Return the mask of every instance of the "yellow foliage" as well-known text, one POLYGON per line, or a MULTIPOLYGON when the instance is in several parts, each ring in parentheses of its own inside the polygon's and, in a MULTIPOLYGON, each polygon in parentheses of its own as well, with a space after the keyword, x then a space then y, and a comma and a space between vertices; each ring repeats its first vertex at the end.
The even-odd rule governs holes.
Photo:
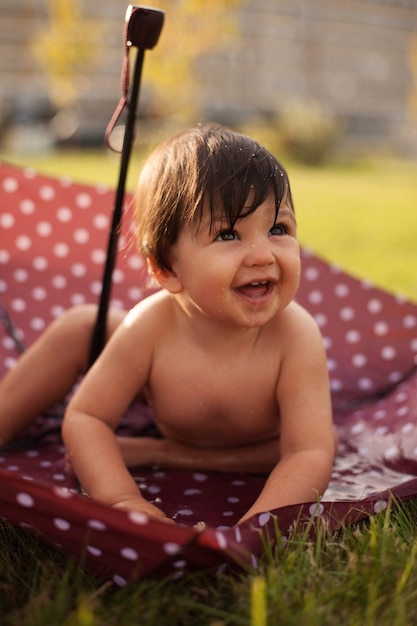
POLYGON ((92 69, 100 51, 100 44, 103 33, 103 26, 98 24, 98 20, 87 20, 82 13, 80 0, 46 0, 48 13, 48 24, 46 29, 33 38, 31 46, 34 56, 43 66, 48 79, 50 95, 52 100, 59 108, 73 105, 76 101, 85 84, 88 73, 92 69))
POLYGON ((196 74, 199 70, 195 62, 205 54, 226 44, 239 34, 237 9, 244 4, 245 0, 175 0, 159 0, 158 8, 165 11, 165 21, 159 42, 154 50, 147 54, 144 75, 144 79, 151 87, 153 98, 153 112, 157 115, 169 116, 174 115, 187 119, 195 115, 198 108, 198 94, 196 94, 196 74))

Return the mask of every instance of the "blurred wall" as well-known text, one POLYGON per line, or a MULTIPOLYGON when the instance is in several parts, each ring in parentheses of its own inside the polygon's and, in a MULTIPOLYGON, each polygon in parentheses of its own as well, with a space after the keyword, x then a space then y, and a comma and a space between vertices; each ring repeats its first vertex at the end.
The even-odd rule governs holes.
MULTIPOLYGON (((269 116, 293 100, 306 101, 313 99, 319 102, 329 114, 342 119, 349 136, 354 140, 386 145, 404 152, 412 152, 415 146, 415 120, 411 119, 409 103, 413 80, 409 62, 411 41, 417 32, 417 0, 249 0, 239 13, 240 36, 234 38, 226 48, 196 60, 195 97, 207 117, 230 123, 259 115, 269 116)), ((45 26, 47 17, 44 3, 32 0, 0 0, 0 143, 13 124, 28 124, 51 114, 46 78, 29 45, 31 38, 45 26)), ((87 143, 101 142, 107 122, 119 98, 124 15, 128 3, 117 0, 83 0, 85 16, 101 25, 97 67, 80 92, 78 107, 80 118, 78 140, 87 143)), ((170 25, 168 9, 164 30, 170 25)), ((173 11, 177 3, 172 0, 173 11)))

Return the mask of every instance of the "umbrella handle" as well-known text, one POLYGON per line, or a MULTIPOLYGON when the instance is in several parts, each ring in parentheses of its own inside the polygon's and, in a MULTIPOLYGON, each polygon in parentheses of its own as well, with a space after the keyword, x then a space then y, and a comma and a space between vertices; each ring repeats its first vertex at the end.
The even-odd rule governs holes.
POLYGON ((102 286, 97 315, 91 341, 89 361, 89 367, 96 360, 104 346, 106 339, 107 318, 112 286, 112 278, 117 256, 117 247, 121 226, 127 173, 134 137, 135 116, 138 102, 145 49, 153 48, 156 44, 163 26, 164 12, 159 10, 141 7, 136 7, 129 5, 126 14, 125 43, 125 58, 122 72, 123 76, 124 91, 122 98, 106 132, 107 137, 127 102, 127 95, 129 79, 129 70, 128 57, 129 49, 133 46, 137 47, 137 52, 133 74, 131 90, 121 156, 118 184, 116 192, 112 218, 107 247, 107 252, 102 281, 102 286))

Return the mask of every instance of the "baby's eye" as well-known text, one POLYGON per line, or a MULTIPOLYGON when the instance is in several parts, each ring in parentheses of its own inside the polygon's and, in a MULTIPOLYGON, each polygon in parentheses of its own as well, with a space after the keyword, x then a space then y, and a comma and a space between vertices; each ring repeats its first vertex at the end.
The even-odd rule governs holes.
POLYGON ((287 234, 288 230, 286 226, 282 224, 275 224, 269 231, 271 235, 276 235, 280 236, 286 234, 287 234))
POLYGON ((217 235, 216 234, 215 241, 232 241, 238 238, 237 232, 231 229, 221 230, 217 235))

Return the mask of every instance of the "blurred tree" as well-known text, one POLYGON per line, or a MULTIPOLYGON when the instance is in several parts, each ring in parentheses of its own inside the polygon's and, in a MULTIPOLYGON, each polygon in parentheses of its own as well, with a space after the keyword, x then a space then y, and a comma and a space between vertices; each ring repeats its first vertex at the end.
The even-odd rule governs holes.
POLYGON ((410 98, 410 106, 411 112, 413 119, 417 122, 417 35, 415 35, 411 38, 409 60, 410 58, 410 66, 412 74, 412 80, 410 98))
POLYGON ((187 120, 195 116, 199 106, 196 82, 198 67, 197 61, 203 55, 230 42, 232 38, 238 36, 239 30, 237 9, 248 1, 246 0, 176 0, 158 0, 157 7, 166 12, 164 27, 158 45, 152 53, 147 55, 144 79, 150 90, 151 103, 150 113, 157 116, 176 116, 187 120))
MULTIPOLYGON (((238 33, 237 8, 248 0, 159 0, 154 4, 166 13, 165 23, 158 45, 146 58, 146 68, 143 79, 147 92, 150 114, 160 117, 168 117, 174 114, 186 119, 192 117, 198 107, 196 95, 195 78, 198 70, 196 62, 200 56, 226 43, 238 33)), ((33 38, 31 46, 34 56, 42 65, 48 80, 50 98, 57 109, 69 109, 75 106, 80 96, 89 87, 89 77, 94 70, 103 52, 103 36, 110 24, 104 19, 100 20, 100 13, 90 20, 85 17, 83 10, 83 0, 46 0, 48 23, 40 34, 33 38)), ((121 33, 123 16, 121 13, 121 33)))
POLYGON ((32 39, 31 46, 34 56, 43 67, 48 80, 48 87, 51 100, 57 109, 74 107, 80 95, 89 85, 88 75, 96 66, 102 46, 104 27, 97 19, 89 20, 83 15, 82 6, 82 0, 45 0, 47 9, 48 21, 45 29, 32 39))

